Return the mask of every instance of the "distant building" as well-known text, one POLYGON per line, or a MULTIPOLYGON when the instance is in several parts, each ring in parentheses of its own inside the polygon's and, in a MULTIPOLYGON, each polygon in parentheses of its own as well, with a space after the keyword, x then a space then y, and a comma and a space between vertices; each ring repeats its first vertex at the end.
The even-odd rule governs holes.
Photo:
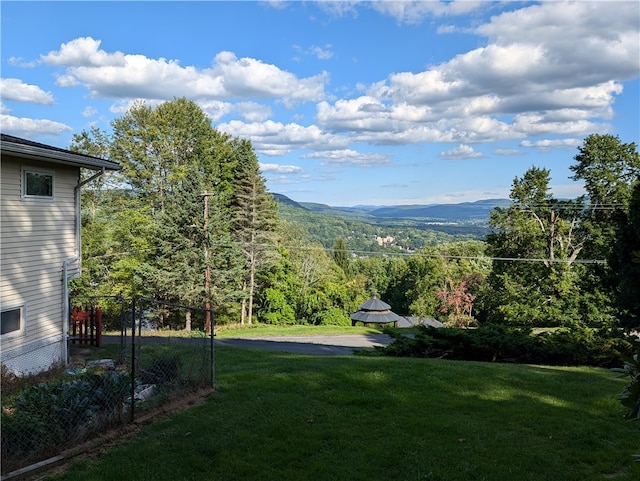
POLYGON ((384 237, 376 236, 376 241, 379 246, 389 246, 394 244, 395 242, 395 238, 390 236, 384 237))

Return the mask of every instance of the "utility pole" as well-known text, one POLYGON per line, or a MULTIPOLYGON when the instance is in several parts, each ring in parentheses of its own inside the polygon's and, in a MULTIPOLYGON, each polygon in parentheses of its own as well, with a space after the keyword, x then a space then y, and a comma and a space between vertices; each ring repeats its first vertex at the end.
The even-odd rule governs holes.
POLYGON ((208 221, 209 214, 208 201, 208 197, 214 193, 209 192, 204 192, 202 195, 204 202, 204 222, 205 240, 204 245, 205 273, 205 307, 206 311, 205 316, 205 333, 210 334, 212 329, 211 322, 211 310, 210 287, 211 276, 209 262, 209 244, 208 221))

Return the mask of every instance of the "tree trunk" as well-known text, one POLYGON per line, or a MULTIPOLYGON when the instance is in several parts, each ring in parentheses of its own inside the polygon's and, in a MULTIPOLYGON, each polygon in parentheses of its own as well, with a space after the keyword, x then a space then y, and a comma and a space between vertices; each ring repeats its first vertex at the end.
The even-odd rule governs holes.
MULTIPOLYGON (((241 318, 240 322, 242 326, 243 325, 245 324, 246 314, 246 307, 247 300, 246 302, 246 298, 243 294, 241 304, 241 318)), ((243 293, 246 292, 247 286, 246 281, 243 282, 242 291, 243 293)))

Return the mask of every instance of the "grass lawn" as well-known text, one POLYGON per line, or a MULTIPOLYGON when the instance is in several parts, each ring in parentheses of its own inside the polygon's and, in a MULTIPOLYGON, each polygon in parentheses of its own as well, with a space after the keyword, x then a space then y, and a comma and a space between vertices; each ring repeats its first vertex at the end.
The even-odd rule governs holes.
POLYGON ((105 480, 328 481, 438 480, 443 481, 544 481, 640 480, 640 463, 633 462, 631 455, 640 452, 640 425, 623 421, 621 408, 615 397, 626 383, 605 369, 545 367, 420 359, 365 357, 317 357, 267 351, 222 347, 216 348, 217 391, 204 403, 145 426, 139 434, 109 450, 98 458, 75 461, 67 472, 52 480, 105 480))

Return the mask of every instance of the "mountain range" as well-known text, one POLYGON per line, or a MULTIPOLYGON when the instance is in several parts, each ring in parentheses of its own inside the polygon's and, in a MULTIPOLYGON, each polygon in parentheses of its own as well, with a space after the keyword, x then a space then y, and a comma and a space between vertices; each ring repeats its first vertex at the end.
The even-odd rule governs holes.
POLYGON ((452 204, 403 205, 381 206, 364 205, 349 207, 335 207, 324 204, 304 202, 297 202, 281 194, 272 194, 279 204, 307 210, 313 212, 335 216, 347 219, 377 224, 384 223, 406 221, 439 224, 457 224, 486 225, 489 219, 491 210, 497 207, 506 208, 512 203, 510 199, 490 199, 452 204))

